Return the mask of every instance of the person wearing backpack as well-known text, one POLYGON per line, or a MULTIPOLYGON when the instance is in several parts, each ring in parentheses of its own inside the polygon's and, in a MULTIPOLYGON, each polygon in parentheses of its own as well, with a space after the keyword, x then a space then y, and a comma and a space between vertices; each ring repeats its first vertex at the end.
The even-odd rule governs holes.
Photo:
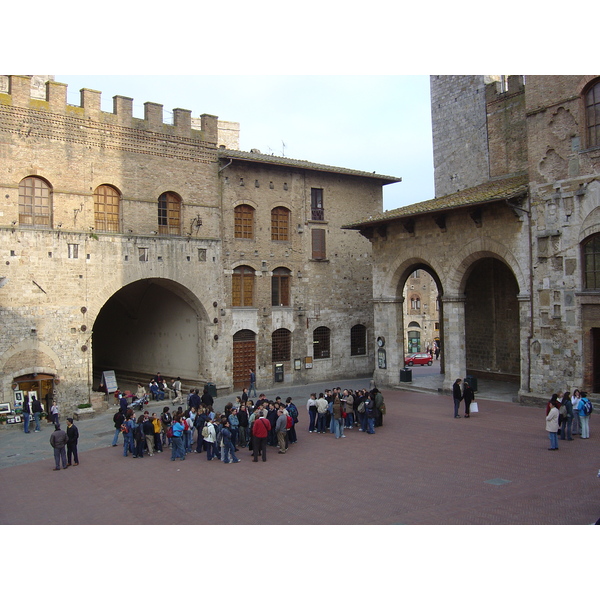
POLYGON ((288 440, 289 444, 297 443, 297 434, 295 428, 296 423, 298 423, 298 419, 299 415, 298 410, 292 400, 292 397, 288 397, 286 400, 286 409, 289 415, 292 419, 293 423, 288 432, 288 440))
POLYGON ((167 432, 172 423, 173 419, 169 411, 170 410, 168 406, 165 406, 161 414, 160 418, 162 430, 162 447, 171 446, 171 439, 167 437, 167 432))
POLYGON ((581 439, 589 439, 589 422, 590 416, 593 410, 591 403, 587 397, 587 392, 583 391, 580 392, 581 396, 577 407, 579 415, 581 430, 581 439))
POLYGON ((134 414, 132 409, 128 409, 125 419, 121 426, 121 431, 123 434, 124 443, 124 447, 123 456, 127 457, 129 451, 131 454, 135 454, 134 441, 134 431, 135 423, 134 414))
POLYGON ((133 435, 135 442, 135 450, 133 454, 133 458, 143 458, 145 445, 146 440, 145 435, 143 428, 144 416, 140 415, 136 423, 133 431, 133 435))
POLYGON ((207 459, 209 461, 216 457, 215 453, 216 435, 216 431, 214 426, 211 420, 207 419, 204 423, 205 423, 201 431, 201 435, 206 449, 207 459))

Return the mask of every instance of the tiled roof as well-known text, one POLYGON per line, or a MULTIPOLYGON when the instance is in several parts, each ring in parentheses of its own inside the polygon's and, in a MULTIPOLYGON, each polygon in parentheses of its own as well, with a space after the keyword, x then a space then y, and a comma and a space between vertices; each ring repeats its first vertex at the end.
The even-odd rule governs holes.
POLYGON ((528 189, 528 177, 526 173, 515 176, 492 180, 480 185, 451 194, 430 200, 402 207, 389 211, 384 212, 380 217, 344 225, 343 229, 358 229, 395 220, 414 217, 425 214, 445 212, 453 209, 481 204, 518 198, 526 194, 528 189))
POLYGON ((239 160, 267 164, 317 171, 370 178, 379 180, 386 184, 400 182, 401 178, 385 175, 332 166, 325 165, 302 160, 263 154, 256 152, 247 152, 235 150, 221 149, 218 152, 219 158, 239 160))

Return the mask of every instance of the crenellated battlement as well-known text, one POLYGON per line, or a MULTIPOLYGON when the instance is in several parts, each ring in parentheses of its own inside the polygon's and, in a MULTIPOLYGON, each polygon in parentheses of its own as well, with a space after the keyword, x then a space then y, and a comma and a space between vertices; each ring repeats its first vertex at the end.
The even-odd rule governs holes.
POLYGON ((486 83, 485 88, 486 102, 490 103, 499 100, 504 99, 508 96, 519 94, 524 92, 525 87, 524 78, 522 75, 511 75, 498 79, 486 83))
POLYGON ((80 89, 80 105, 74 105, 67 102, 67 84, 55 81, 51 77, 44 82, 29 75, 0 75, 0 105, 48 112, 55 115, 79 118, 103 124, 128 128, 204 142, 215 147, 222 145, 232 149, 239 149, 239 123, 219 122, 217 115, 202 114, 199 119, 192 118, 192 111, 180 108, 173 109, 173 123, 164 123, 163 104, 144 102, 144 119, 133 117, 133 98, 118 95, 113 97, 113 113, 107 112, 101 110, 101 91, 86 88, 80 89), (45 95, 42 91, 45 84, 45 95))

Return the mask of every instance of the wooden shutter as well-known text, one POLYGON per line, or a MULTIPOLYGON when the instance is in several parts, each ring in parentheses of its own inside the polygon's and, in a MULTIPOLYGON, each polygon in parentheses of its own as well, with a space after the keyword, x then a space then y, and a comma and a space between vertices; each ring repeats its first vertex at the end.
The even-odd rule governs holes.
POLYGON ((311 229, 312 237, 312 258, 315 260, 322 260, 326 259, 326 252, 325 233, 326 233, 324 229, 311 229))

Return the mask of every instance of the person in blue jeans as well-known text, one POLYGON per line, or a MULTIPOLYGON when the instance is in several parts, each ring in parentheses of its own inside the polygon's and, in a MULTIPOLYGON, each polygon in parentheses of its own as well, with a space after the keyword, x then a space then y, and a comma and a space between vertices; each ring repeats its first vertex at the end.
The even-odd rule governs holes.
POLYGON ((235 448, 232 442, 232 436, 229 421, 223 421, 223 427, 221 431, 223 446, 223 462, 228 465, 230 462, 236 463, 240 462, 235 453, 235 448), (230 460, 230 455, 231 457, 231 462, 230 460))
POLYGON ((132 455, 135 453, 134 442, 134 436, 135 422, 133 410, 129 409, 128 410, 125 420, 122 425, 121 430, 123 434, 124 444, 123 456, 127 457, 129 451, 132 455))
POLYGON ((23 405, 23 419, 24 433, 29 434, 29 424, 31 416, 31 410, 28 395, 25 395, 23 405))
POLYGON ((367 425, 367 434, 374 434, 375 421, 377 416, 377 410, 374 399, 370 394, 365 400, 365 410, 367 425))
POLYGON ((256 375, 254 370, 253 369, 249 369, 250 381, 250 386, 248 394, 249 396, 252 392, 254 392, 254 396, 253 397, 257 398, 256 381, 256 375))
POLYGON ((185 428, 181 421, 180 415, 175 415, 173 419, 172 429, 173 431, 173 437, 171 438, 172 444, 172 450, 171 461, 173 461, 177 458, 180 458, 181 461, 185 460, 185 452, 183 444, 183 433, 185 428))

